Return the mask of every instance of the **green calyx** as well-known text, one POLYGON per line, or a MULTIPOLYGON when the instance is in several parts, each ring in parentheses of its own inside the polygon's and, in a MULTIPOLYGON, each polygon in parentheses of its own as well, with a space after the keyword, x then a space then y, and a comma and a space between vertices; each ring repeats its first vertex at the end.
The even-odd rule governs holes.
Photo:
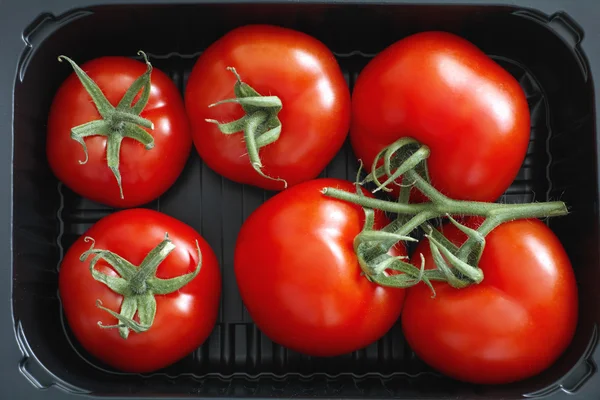
POLYGON ((357 193, 352 193, 333 188, 326 188, 322 191, 326 196, 350 202, 362 206, 366 217, 363 229, 354 240, 354 248, 363 272, 368 279, 383 286, 402 288, 408 288, 422 281, 433 290, 432 281, 443 281, 456 288, 461 288, 482 282, 484 278, 483 273, 478 264, 485 246, 485 236, 502 223, 519 219, 552 217, 566 215, 567 209, 564 203, 559 201, 553 202, 522 204, 504 204, 454 200, 442 194, 429 183, 426 161, 430 153, 429 148, 410 138, 402 138, 382 150, 374 160, 371 173, 361 182, 357 179, 357 193), (424 270, 424 258, 421 253, 421 269, 387 253, 400 242, 415 241, 411 234, 418 230, 422 230, 429 242, 435 269, 424 270), (372 182, 377 186, 374 191, 391 191, 387 186, 400 177, 407 184, 402 184, 397 202, 376 199, 364 196, 360 185, 372 182), (467 236, 467 240, 458 248, 430 224, 429 220, 438 220, 445 217, 467 236), (396 219, 379 231, 374 230, 373 209, 397 214, 396 219), (472 229, 456 221, 451 215, 476 216, 484 217, 484 222, 476 229, 472 229), (412 188, 419 189, 430 201, 424 203, 409 204, 410 192, 412 188), (383 175, 389 177, 381 183, 383 175))
POLYGON ((267 179, 283 182, 285 189, 288 183, 283 179, 270 177, 262 171, 264 167, 259 155, 259 149, 273 143, 279 139, 281 133, 282 125, 278 115, 282 108, 282 101, 276 96, 262 96, 250 86, 242 81, 235 68, 229 66, 227 69, 235 75, 236 81, 234 88, 235 98, 222 100, 208 106, 212 107, 227 103, 236 103, 240 105, 246 114, 239 119, 231 122, 223 123, 213 119, 206 119, 207 122, 216 124, 220 131, 226 135, 243 132, 248 155, 252 166, 257 173, 267 179))
POLYGON ((150 151, 154 146, 154 138, 144 128, 154 130, 153 122, 139 116, 149 101, 152 66, 144 52, 140 51, 137 53, 142 56, 147 66, 145 73, 136 79, 126 92, 116 108, 110 103, 96 83, 71 59, 62 55, 57 58, 60 62, 67 60, 73 68, 80 81, 90 96, 102 118, 71 128, 71 138, 81 144, 86 158, 78 163, 85 164, 88 160, 88 152, 84 138, 98 135, 107 137, 107 150, 106 157, 108 166, 113 173, 119 186, 121 200, 124 198, 119 168, 121 143, 124 138, 130 138, 144 145, 145 149, 150 151), (134 99, 141 89, 140 99, 132 105, 134 99))
POLYGON ((94 255, 88 266, 93 278, 97 281, 103 283, 113 291, 123 296, 121 308, 118 313, 103 306, 99 298, 96 303, 97 307, 107 312, 118 320, 118 324, 106 326, 99 322, 99 326, 104 329, 118 328, 120 336, 124 339, 128 338, 130 331, 141 333, 151 328, 156 314, 156 295, 163 295, 176 292, 193 280, 200 272, 202 261, 202 257, 198 243, 196 242, 199 262, 193 272, 170 279, 162 279, 155 276, 158 267, 176 247, 165 233, 165 238, 155 248, 150 251, 138 267, 116 254, 107 250, 95 249, 95 240, 90 237, 85 237, 85 242, 92 242, 90 248, 81 255, 80 261, 84 263, 90 255, 94 255), (104 260, 118 273, 119 277, 110 276, 95 269, 95 266, 99 260, 104 260), (133 320, 137 312, 139 322, 133 320))

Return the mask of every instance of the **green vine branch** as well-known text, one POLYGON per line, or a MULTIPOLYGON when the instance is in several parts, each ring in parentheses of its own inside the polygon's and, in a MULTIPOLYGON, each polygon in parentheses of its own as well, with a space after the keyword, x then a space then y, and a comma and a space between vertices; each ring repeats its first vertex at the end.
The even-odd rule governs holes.
POLYGON ((361 182, 357 179, 357 192, 353 193, 329 187, 323 189, 324 195, 362 206, 365 212, 365 222, 362 232, 355 238, 354 247, 363 273, 372 281, 384 286, 404 288, 412 286, 422 281, 432 289, 431 281, 443 281, 456 288, 461 288, 482 282, 484 276, 478 264, 485 245, 485 236, 501 224, 518 219, 554 217, 566 215, 568 211, 564 203, 559 201, 540 203, 516 204, 504 204, 457 200, 449 198, 433 187, 429 181, 426 162, 430 152, 428 147, 411 138, 402 138, 382 150, 374 160, 371 173, 361 182), (391 248, 400 242, 416 241, 411 235, 419 229, 425 232, 436 268, 425 270, 423 264, 418 268, 398 257, 393 257, 388 254, 391 248), (374 191, 391 191, 387 186, 401 176, 403 183, 397 202, 367 197, 362 192, 361 185, 372 182, 377 186, 374 191), (445 217, 468 237, 460 247, 455 246, 431 225, 429 221, 445 217), (397 214, 397 218, 381 230, 374 230, 374 209, 397 214), (484 222, 475 230, 459 223, 451 216, 484 216, 484 222), (409 204, 409 195, 412 188, 420 190, 430 201, 422 203, 409 204), (384 181, 380 181, 383 176, 389 177, 384 181))

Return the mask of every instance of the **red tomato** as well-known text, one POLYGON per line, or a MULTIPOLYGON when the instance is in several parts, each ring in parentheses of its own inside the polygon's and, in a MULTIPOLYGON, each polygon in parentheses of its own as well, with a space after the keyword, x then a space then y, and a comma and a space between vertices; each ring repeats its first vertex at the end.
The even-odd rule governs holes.
MULTIPOLYGON (((189 126, 183 101, 174 83, 160 70, 154 69, 151 74, 151 88, 149 100, 140 115, 154 124, 154 130, 144 128, 154 139, 154 148, 147 150, 142 144, 126 136, 121 143, 119 168, 122 180, 123 199, 120 195, 119 185, 107 163, 107 136, 91 136, 84 139, 89 153, 89 160, 84 164, 79 163, 86 158, 81 144, 71 138, 71 129, 91 121, 102 119, 100 113, 77 76, 73 73, 63 82, 54 98, 48 120, 47 155, 50 166, 56 176, 68 187, 82 196, 110 206, 122 208, 136 206, 150 202, 166 191, 175 181, 185 166, 192 144, 189 126)), ((115 107, 135 80, 147 70, 143 62, 124 57, 102 57, 84 63, 81 67, 103 92, 107 100, 115 107)))
POLYGON ((375 57, 359 75, 352 96, 352 124, 350 134, 352 145, 357 156, 369 170, 378 152, 401 137, 410 136, 431 148, 428 164, 432 185, 451 198, 482 201, 494 201, 508 188, 516 176, 526 154, 530 132, 530 119, 527 101, 522 89, 512 76, 471 43, 452 34, 440 32, 425 32, 410 36, 390 46, 375 57))
MULTIPOLYGON (((423 284, 408 289, 402 319, 406 340, 418 356, 434 368, 451 377, 478 384, 502 384, 520 380, 533 376, 550 366, 566 348, 574 335, 578 314, 577 287, 570 262, 559 240, 545 224, 536 219, 514 221, 500 225, 486 237, 486 245, 479 264, 484 273, 483 283, 456 290, 445 283, 433 283, 437 295, 433 299, 430 289, 423 284)), ((434 267, 428 240, 420 243, 413 256, 414 265, 420 265, 419 252, 425 255, 427 269, 434 267)), ((444 235, 457 245, 462 244, 467 237, 451 224, 443 227, 444 235)), ((477 227, 476 220, 471 219, 467 226, 477 227)))
POLYGON ((280 27, 260 25, 252 25, 235 29, 221 38, 204 51, 195 64, 186 87, 185 98, 187 111, 191 122, 194 144, 201 157, 209 167, 230 180, 271 190, 280 190, 284 188, 283 182, 262 177, 254 170, 249 159, 243 133, 224 135, 215 124, 205 121, 210 119, 222 122, 231 122, 245 115, 239 104, 228 103, 209 108, 211 104, 234 97, 235 76, 227 67, 235 68, 243 81, 263 96, 278 96, 282 103, 282 108, 278 115, 281 125, 281 133, 278 140, 260 149, 260 158, 264 166, 263 171, 268 177, 286 180, 289 186, 314 178, 321 172, 341 147, 347 135, 350 121, 350 93, 339 66, 333 54, 321 42, 303 33, 280 27))
MULTIPOLYGON (((383 336, 393 325, 400 314, 404 296, 404 289, 386 288, 370 282, 363 275, 353 248, 353 240, 363 227, 364 215, 362 208, 350 203, 326 197, 320 191, 327 186, 354 192, 354 184, 336 179, 319 179, 306 182, 282 192, 265 203, 246 220, 240 232, 236 246, 234 260, 235 273, 242 299, 255 323, 271 340, 290 349, 313 356, 335 356, 363 348, 383 336)), ((376 228, 387 223, 385 216, 378 212, 376 216, 376 228)), ((403 250, 393 248, 390 253, 396 255, 404 254, 403 250)))
MULTIPOLYGON (((147 209, 130 209, 111 214, 96 223, 70 247, 62 262, 59 275, 59 290, 67 321, 76 338, 88 352, 112 367, 129 372, 150 372, 170 365, 188 354, 201 345, 210 334, 217 319, 221 289, 221 277, 216 256, 205 240, 189 226, 167 215, 147 209), (104 307, 118 313, 123 304, 123 297, 92 277, 89 265, 94 256, 90 255, 83 263, 79 257, 90 248, 91 241, 85 242, 84 237, 95 239, 94 248, 111 251, 136 266, 136 271, 148 253, 164 239, 166 232, 175 248, 158 266, 155 276, 162 279, 175 278, 195 271, 199 261, 196 243, 198 243, 202 259, 200 271, 192 280, 175 292, 155 295, 156 303, 156 316, 151 326, 147 331, 139 333, 130 332, 127 339, 122 338, 118 329, 103 329, 98 325, 99 321, 105 326, 116 324, 118 320, 95 304, 99 299, 104 307)), ((95 270, 112 277, 122 276, 102 258, 95 266, 95 270)), ((140 322, 139 309, 135 319, 140 322)))

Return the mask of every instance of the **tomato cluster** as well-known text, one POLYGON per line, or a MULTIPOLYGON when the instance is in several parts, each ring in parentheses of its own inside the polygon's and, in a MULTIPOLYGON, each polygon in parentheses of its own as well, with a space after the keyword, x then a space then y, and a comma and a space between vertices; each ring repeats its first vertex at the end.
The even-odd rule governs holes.
POLYGON ((193 146, 209 168, 235 182, 281 191, 249 216, 239 232, 234 257, 235 275, 243 302, 262 333, 280 345, 311 356, 336 356, 360 349, 378 340, 400 319, 408 344, 426 363, 449 376, 468 382, 494 384, 513 382, 530 377, 549 367, 571 342, 577 322, 577 289, 570 260, 555 234, 536 218, 563 214, 559 204, 508 206, 493 203, 510 186, 525 158, 529 138, 530 116, 526 98, 517 81, 473 44, 453 34, 427 31, 400 40, 377 55, 361 72, 351 93, 333 53, 319 40, 295 30, 265 25, 239 27, 217 40, 198 57, 182 97, 167 74, 153 67, 143 52, 144 62, 124 57, 99 57, 80 66, 62 55, 74 70, 57 91, 48 118, 47 155, 52 172, 69 188, 85 198, 122 209, 100 220, 71 246, 61 262, 59 289, 66 318, 75 336, 87 351, 114 368, 131 372, 150 372, 166 367, 193 351, 207 339, 217 320, 221 293, 221 277, 217 258, 207 242, 189 226, 165 214, 140 207, 166 192, 180 175, 193 146), (364 186, 338 179, 315 179, 339 150, 348 136, 357 158, 362 161, 377 191, 391 191, 397 200, 379 199, 364 186), (405 241, 416 241, 413 230, 426 233, 409 258, 405 241), (434 228, 426 221, 445 216, 445 224, 434 228), (468 215, 459 221, 449 215, 468 215), (383 211, 398 214, 393 220, 383 211))

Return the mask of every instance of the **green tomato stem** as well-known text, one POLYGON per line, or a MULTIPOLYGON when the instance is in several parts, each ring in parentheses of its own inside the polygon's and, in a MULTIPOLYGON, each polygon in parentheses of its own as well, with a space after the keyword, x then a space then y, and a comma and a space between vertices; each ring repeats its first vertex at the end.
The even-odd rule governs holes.
MULTIPOLYGON (((350 202, 361 206, 399 214, 412 215, 425 214, 411 224, 415 227, 429 219, 443 217, 448 214, 455 215, 490 217, 494 216, 502 222, 526 218, 540 218, 565 215, 569 212, 564 203, 559 201, 543 203, 521 204, 506 204, 459 201, 450 199, 442 195, 438 202, 429 202, 417 204, 404 204, 359 196, 355 194, 334 188, 324 188, 323 192, 326 196, 350 202)), ((407 234, 403 229, 400 234, 407 234)))
POLYGON ((82 146, 85 156, 84 160, 79 161, 81 165, 88 162, 88 153, 84 138, 92 136, 107 136, 107 166, 111 169, 119 187, 120 197, 124 199, 120 170, 119 172, 121 142, 126 136, 144 145, 146 150, 151 150, 154 146, 154 138, 141 127, 154 130, 153 123, 139 115, 147 104, 150 96, 152 66, 144 52, 140 51, 137 53, 143 57, 147 67, 146 71, 132 83, 116 107, 109 102, 100 88, 74 61, 67 57, 62 55, 57 58, 60 62, 64 60, 68 61, 80 81, 94 103, 102 119, 90 122, 71 128, 71 139, 77 141, 82 146), (133 105, 132 102, 141 89, 140 99, 133 105))
POLYGON ((193 280, 200 273, 202 258, 198 242, 196 244, 198 255, 198 264, 193 272, 170 279, 162 279, 155 276, 158 267, 175 248, 166 232, 164 240, 148 253, 138 268, 120 256, 108 250, 96 249, 94 239, 89 237, 83 238, 87 242, 91 242, 91 247, 80 256, 80 261, 85 262, 90 255, 94 256, 89 264, 90 273, 95 280, 104 284, 110 289, 123 297, 119 313, 103 307, 100 298, 96 302, 97 307, 107 312, 118 320, 118 324, 105 326, 98 322, 99 326, 104 329, 118 328, 121 338, 127 339, 131 330, 139 334, 152 328, 156 312, 156 295, 163 295, 176 292, 193 280), (101 260, 107 262, 121 277, 116 277, 108 275, 97 270, 94 266, 101 260), (133 319, 137 312, 139 323, 133 319))
POLYGON ((362 183, 373 182, 378 186, 373 192, 380 190, 391 191, 386 187, 400 177, 409 184, 402 185, 398 202, 381 200, 365 196, 357 183, 357 193, 352 193, 334 188, 323 188, 323 195, 362 206, 365 211, 365 222, 362 232, 355 238, 354 247, 363 273, 372 281, 385 286, 405 288, 422 281, 433 289, 430 281, 444 281, 456 288, 462 288, 474 283, 480 283, 483 279, 483 272, 477 266, 485 245, 485 236, 502 223, 520 219, 541 218, 566 215, 568 211, 564 203, 559 201, 542 203, 520 204, 504 204, 456 200, 448 198, 429 183, 426 161, 430 153, 429 148, 410 138, 401 138, 379 152, 372 165, 372 171, 362 183), (419 227, 425 230, 437 270, 424 270, 386 254, 397 242, 411 240, 410 234, 419 227), (456 227, 467 235, 467 239, 459 249, 431 226, 426 221, 447 216, 456 227), (381 230, 386 234, 376 234, 373 230, 375 209, 398 214, 397 219, 381 230), (485 217, 483 224, 476 231, 457 222, 452 215, 485 217), (426 203, 409 204, 409 192, 414 187, 430 199, 426 203), (386 270, 403 272, 401 274, 383 274, 386 270), (379 179, 384 175, 388 177, 383 183, 379 179))
POLYGON ((282 182, 285 190, 287 183, 284 179, 268 176, 263 171, 264 166, 260 158, 259 152, 261 148, 273 143, 279 139, 281 133, 282 125, 278 115, 282 108, 282 101, 276 96, 263 96, 250 86, 242 81, 235 68, 229 66, 227 69, 233 73, 236 78, 236 82, 234 86, 234 91, 236 98, 222 100, 208 106, 212 107, 228 103, 236 103, 240 105, 246 114, 239 119, 231 122, 222 123, 213 119, 205 119, 210 123, 216 124, 222 134, 229 135, 243 131, 247 151, 250 162, 255 171, 264 178, 282 182))

